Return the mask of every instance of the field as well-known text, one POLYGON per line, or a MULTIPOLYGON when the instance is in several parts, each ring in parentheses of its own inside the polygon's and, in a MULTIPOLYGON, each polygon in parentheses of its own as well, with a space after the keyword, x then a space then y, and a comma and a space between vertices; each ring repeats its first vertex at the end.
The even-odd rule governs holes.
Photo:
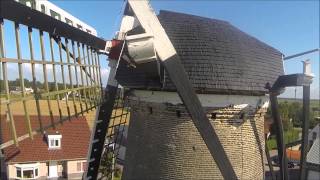
MULTIPOLYGON (((68 105, 65 100, 60 100, 59 102, 61 111, 63 117, 68 117, 68 113, 67 108, 69 106, 71 115, 75 114, 75 110, 73 101, 71 100, 68 101, 68 105)), ((16 115, 24 115, 25 113, 23 105, 24 104, 20 101, 21 102, 17 102, 10 104, 10 107, 13 117, 16 115)), ((96 110, 94 107, 93 109, 88 111, 83 114, 86 118, 90 131, 93 128, 96 116, 96 110)), ((36 106, 36 101, 34 100, 28 100, 27 102, 26 100, 26 105, 29 116, 34 116, 38 114, 36 106)), ((39 100, 39 101, 41 116, 50 116, 48 102, 47 100, 39 100)), ((59 107, 57 101, 58 100, 49 100, 53 116, 59 116, 59 107)), ((2 116, 7 114, 7 107, 5 104, 1 104, 0 109, 0 113, 1 117, 5 117, 7 116, 2 116)), ((80 106, 80 101, 76 101, 75 104, 78 113, 79 113, 81 109, 81 105, 84 110, 86 107, 84 102, 82 102, 80 106)), ((113 111, 113 116, 118 116, 122 114, 127 112, 120 110, 122 109, 117 109, 113 111)), ((122 118, 118 117, 114 119, 114 125, 120 124, 120 119, 123 123, 125 120, 124 118, 121 120, 122 118)), ((129 114, 126 116, 126 125, 128 124, 129 114)), ((2 118, 4 119, 0 119, 1 121, 5 121, 8 119, 6 118, 2 118)), ((109 128, 108 134, 112 133, 111 132, 109 128)), ((2 97, 1 101, 5 100, 2 97)), ((89 102, 88 105, 89 107, 89 102)))

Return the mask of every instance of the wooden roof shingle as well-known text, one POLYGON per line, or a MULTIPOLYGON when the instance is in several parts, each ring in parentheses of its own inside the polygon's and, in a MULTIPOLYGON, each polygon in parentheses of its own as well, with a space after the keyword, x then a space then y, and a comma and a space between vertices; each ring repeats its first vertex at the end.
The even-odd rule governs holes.
MULTIPOLYGON (((268 82, 273 84, 279 75, 283 75, 282 53, 277 50, 242 31, 225 21, 218 20, 191 15, 167 11, 160 11, 158 17, 162 25, 174 46, 179 56, 191 82, 196 91, 202 93, 242 94, 263 94, 266 92, 265 85, 268 82)), ((157 62, 152 62, 136 66, 138 68, 128 67, 123 60, 120 64, 116 77, 120 84, 127 87, 138 89, 151 89, 158 90, 175 91, 175 87, 161 65, 157 62)))

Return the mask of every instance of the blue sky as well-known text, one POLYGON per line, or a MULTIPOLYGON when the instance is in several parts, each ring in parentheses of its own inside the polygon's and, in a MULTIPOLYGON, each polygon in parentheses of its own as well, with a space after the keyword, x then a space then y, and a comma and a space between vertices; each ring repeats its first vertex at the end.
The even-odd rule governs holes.
MULTIPOLYGON (((281 51, 286 56, 315 48, 319 48, 319 1, 198 1, 194 0, 178 1, 151 0, 151 4, 157 12, 162 9, 180 12, 202 16, 228 21, 235 26, 281 51)), ((86 0, 77 1, 73 0, 65 1, 50 1, 93 27, 98 31, 98 35, 106 39, 111 39, 118 28, 121 17, 121 11, 123 4, 123 0, 115 1, 84 1, 86 0)), ((311 97, 319 99, 319 52, 304 56, 284 62, 285 74, 302 73, 302 60, 310 59, 312 64, 312 70, 315 75, 314 81, 311 87, 311 97)), ((290 88, 281 96, 294 98, 294 88, 290 88)), ((297 90, 297 97, 302 97, 302 91, 300 87, 297 90)), ((104 75, 108 75, 108 68, 104 70, 104 75)), ((106 68, 107 62, 103 60, 103 66, 106 68)))

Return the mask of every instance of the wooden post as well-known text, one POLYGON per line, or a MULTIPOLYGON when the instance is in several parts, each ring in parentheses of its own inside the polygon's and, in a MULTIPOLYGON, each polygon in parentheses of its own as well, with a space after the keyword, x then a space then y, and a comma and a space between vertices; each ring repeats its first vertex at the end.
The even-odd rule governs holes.
POLYGON ((280 118, 279 108, 278 107, 277 94, 274 93, 276 92, 270 92, 270 100, 271 106, 272 116, 274 119, 274 121, 276 129, 276 136, 277 142, 278 156, 280 164, 280 170, 281 180, 287 180, 288 178, 288 164, 286 154, 286 149, 284 140, 283 135, 283 126, 282 122, 280 118))
POLYGON ((301 156, 300 163, 300 178, 301 180, 305 180, 307 178, 306 161, 307 154, 309 149, 308 144, 309 125, 309 119, 310 101, 310 87, 309 85, 305 85, 304 87, 303 85, 303 116, 302 123, 303 121, 302 134, 301 156))

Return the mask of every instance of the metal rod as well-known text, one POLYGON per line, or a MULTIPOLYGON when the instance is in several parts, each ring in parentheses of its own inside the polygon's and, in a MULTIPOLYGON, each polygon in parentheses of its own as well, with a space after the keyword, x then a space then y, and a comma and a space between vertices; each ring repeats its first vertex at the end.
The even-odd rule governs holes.
MULTIPOLYGON (((15 124, 12 114, 10 104, 7 104, 7 115, 9 118, 11 133, 12 138, 15 145, 18 146, 18 143, 16 131, 15 124)), ((2 62, 2 67, 4 87, 6 95, 6 100, 9 100, 10 98, 9 86, 8 81, 7 63, 6 62, 2 62)), ((5 53, 4 38, 4 23, 3 18, 0 18, 0 48, 1 56, 4 57, 5 57, 5 53)))
POLYGON ((34 53, 33 49, 32 32, 32 28, 30 27, 28 27, 28 38, 29 42, 30 58, 31 67, 32 75, 32 84, 34 92, 34 96, 36 104, 37 114, 39 124, 40 128, 40 131, 43 132, 43 128, 41 116, 40 105, 39 100, 39 96, 38 89, 36 83, 37 81, 35 73, 34 53))
MULTIPOLYGON (((24 114, 26 125, 27 130, 31 139, 33 139, 32 130, 30 119, 27 107, 26 101, 22 100, 24 110, 24 114)), ((17 23, 15 23, 15 33, 17 56, 18 59, 21 59, 21 52, 20 41, 19 24, 17 23)), ((26 95, 24 81, 23 67, 22 63, 18 63, 19 76, 20 80, 21 93, 22 97, 25 97, 26 95)))
MULTIPOLYGON (((59 91, 59 89, 56 76, 56 68, 54 55, 53 40, 52 36, 50 34, 50 45, 51 59, 53 64, 52 65, 53 78, 55 87, 55 91, 59 91)), ((60 120, 60 122, 63 116, 61 108, 60 100, 60 96, 58 93, 56 96, 58 108, 60 120)))
POLYGON ((288 169, 286 153, 286 149, 284 140, 283 135, 283 126, 282 122, 280 118, 279 108, 278 107, 277 94, 270 92, 270 99, 272 115, 274 120, 276 131, 276 136, 278 152, 278 156, 280 164, 280 172, 281 180, 287 180, 288 178, 288 169))
POLYGON ((303 121, 302 134, 301 156, 300 163, 300 179, 303 180, 307 178, 306 165, 306 159, 307 153, 309 149, 308 144, 309 125, 309 119, 310 101, 310 87, 309 85, 307 86, 303 86, 303 116, 302 123, 303 121))
POLYGON ((288 56, 283 58, 283 60, 287 60, 297 57, 307 54, 312 53, 320 50, 318 49, 320 48, 311 50, 296 54, 288 56))
MULTIPOLYGON (((43 31, 40 30, 39 33, 40 37, 40 41, 41 57, 43 62, 45 62, 46 61, 45 52, 44 42, 43 31)), ((44 83, 44 87, 46 92, 49 92, 48 80, 47 73, 47 69, 46 64, 43 64, 43 71, 44 83)), ((53 129, 55 129, 54 122, 54 120, 52 110, 50 96, 47 96, 47 102, 49 110, 49 113, 52 126, 53 124, 53 129)))

